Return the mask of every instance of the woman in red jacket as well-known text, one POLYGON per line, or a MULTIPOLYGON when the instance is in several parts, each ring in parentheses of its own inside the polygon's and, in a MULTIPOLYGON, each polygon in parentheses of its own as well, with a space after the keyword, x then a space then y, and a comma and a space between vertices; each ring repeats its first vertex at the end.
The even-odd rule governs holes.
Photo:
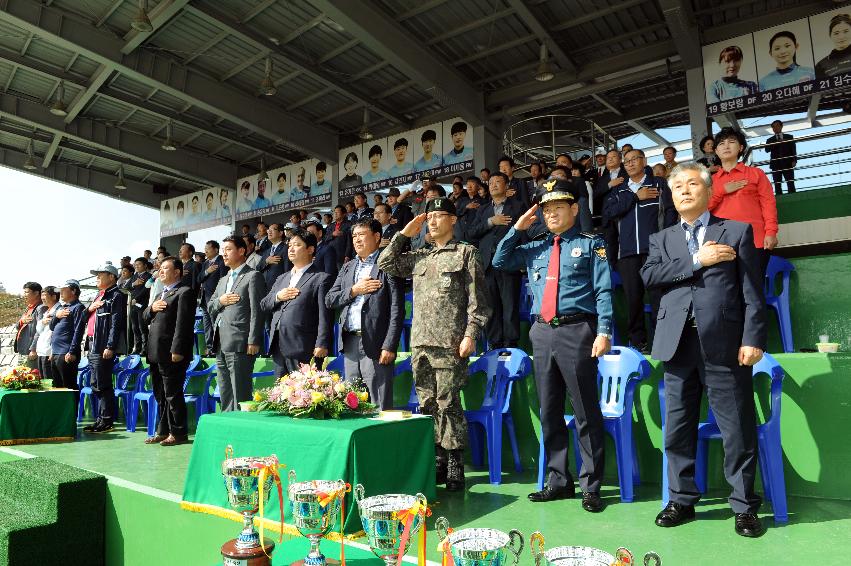
POLYGON ((721 162, 721 168, 712 175, 713 189, 709 204, 709 211, 715 216, 750 224, 753 230, 756 248, 761 252, 762 270, 764 275, 770 256, 770 251, 777 245, 778 223, 775 197, 768 178, 761 169, 744 165, 739 160, 746 147, 744 135, 739 131, 726 127, 715 135, 715 152, 721 162))

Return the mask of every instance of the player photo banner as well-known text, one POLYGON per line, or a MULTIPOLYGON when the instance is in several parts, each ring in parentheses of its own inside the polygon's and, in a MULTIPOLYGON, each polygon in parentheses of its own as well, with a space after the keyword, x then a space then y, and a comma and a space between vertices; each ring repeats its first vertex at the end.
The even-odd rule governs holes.
POLYGON ((236 220, 241 221, 249 218, 324 205, 331 202, 331 188, 333 184, 333 167, 325 162, 314 159, 270 170, 267 178, 261 180, 257 174, 237 180, 236 209, 236 220))
POLYGON ((391 187, 409 184, 415 180, 430 175, 442 176, 473 172, 473 142, 472 127, 459 117, 384 138, 345 148, 340 151, 340 177, 338 183, 339 199, 345 201, 358 192, 369 192, 391 187))
POLYGON ((233 197, 233 191, 223 187, 212 187, 189 194, 161 201, 160 206, 160 236, 165 237, 220 225, 228 225, 232 223, 233 197))
POLYGON ((827 91, 851 87, 851 7, 843 7, 727 40, 703 46, 703 55, 707 114, 712 116, 827 91))

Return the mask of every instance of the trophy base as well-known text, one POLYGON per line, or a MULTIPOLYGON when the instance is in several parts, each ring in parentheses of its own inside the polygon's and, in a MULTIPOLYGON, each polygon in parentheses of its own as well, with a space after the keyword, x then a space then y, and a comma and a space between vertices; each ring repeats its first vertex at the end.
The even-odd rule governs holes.
MULTIPOLYGON (((326 566, 340 566, 341 562, 336 559, 326 557, 325 562, 326 566)), ((305 566, 306 563, 305 559, 302 559, 291 563, 290 566, 305 566)))
POLYGON ((240 549, 236 547, 237 539, 231 539, 221 546, 221 553, 223 557, 223 566, 271 566, 272 562, 271 556, 275 546, 274 542, 268 542, 262 547, 258 546, 254 548, 246 549, 240 549))

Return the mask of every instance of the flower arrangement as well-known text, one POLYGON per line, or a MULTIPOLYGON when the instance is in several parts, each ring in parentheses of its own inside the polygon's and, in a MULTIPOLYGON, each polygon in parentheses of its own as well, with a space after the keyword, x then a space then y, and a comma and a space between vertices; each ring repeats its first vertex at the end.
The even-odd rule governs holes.
POLYGON ((257 403, 256 411, 273 411, 293 417, 305 417, 318 419, 337 418, 344 414, 366 415, 374 413, 376 406, 368 402, 368 393, 362 385, 342 380, 338 374, 303 364, 299 369, 281 377, 273 387, 256 391, 253 400, 257 403))
POLYGON ((36 369, 32 369, 21 365, 9 369, 0 376, 0 387, 10 390, 33 389, 41 389, 41 373, 36 369))

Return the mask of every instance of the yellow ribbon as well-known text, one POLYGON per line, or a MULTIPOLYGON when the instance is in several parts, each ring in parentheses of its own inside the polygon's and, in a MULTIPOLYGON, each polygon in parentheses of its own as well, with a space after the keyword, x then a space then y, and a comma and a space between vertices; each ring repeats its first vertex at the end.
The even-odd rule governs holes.
MULTIPOLYGON (((405 526, 400 542, 400 551, 397 560, 397 566, 401 566, 404 555, 401 551, 405 548, 409 537, 410 530, 417 515, 420 515, 425 522, 425 517, 432 515, 430 509, 424 504, 418 500, 411 508, 403 510, 397 513, 397 518, 403 522, 405 526)), ((417 552, 418 552, 418 566, 425 566, 426 556, 426 527, 424 523, 421 526, 417 552)))
POLYGON ((259 504, 260 528, 259 533, 261 546, 266 556, 271 558, 266 551, 264 543, 264 523, 263 519, 264 515, 264 485, 267 474, 272 476, 277 486, 279 498, 279 503, 281 514, 281 527, 280 531, 279 542, 282 542, 282 538, 284 525, 284 519, 285 507, 283 503, 282 483, 280 478, 279 469, 286 466, 278 463, 276 459, 274 464, 265 464, 260 470, 258 478, 259 486, 259 504))
POLYGON ((351 484, 345 483, 343 488, 329 493, 321 492, 317 491, 318 501, 321 507, 325 508, 338 497, 342 496, 341 506, 340 529, 340 542, 341 546, 340 555, 340 566, 346 566, 344 538, 345 510, 345 493, 351 492, 351 484))

